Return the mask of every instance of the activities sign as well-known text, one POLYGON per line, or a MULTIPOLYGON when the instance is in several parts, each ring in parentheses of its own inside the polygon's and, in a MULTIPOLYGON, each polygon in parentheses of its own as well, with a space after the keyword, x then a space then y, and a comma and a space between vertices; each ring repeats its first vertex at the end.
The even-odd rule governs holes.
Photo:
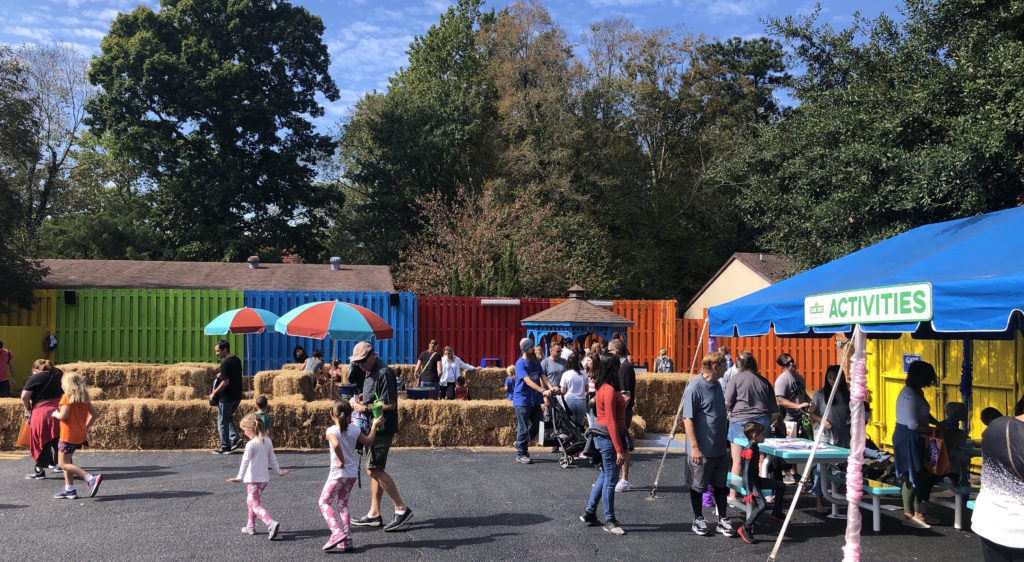
POLYGON ((854 324, 903 323, 927 322, 931 320, 933 314, 932 299, 932 288, 929 282, 871 288, 814 295, 805 298, 804 307, 805 325, 810 326, 822 326, 854 324))

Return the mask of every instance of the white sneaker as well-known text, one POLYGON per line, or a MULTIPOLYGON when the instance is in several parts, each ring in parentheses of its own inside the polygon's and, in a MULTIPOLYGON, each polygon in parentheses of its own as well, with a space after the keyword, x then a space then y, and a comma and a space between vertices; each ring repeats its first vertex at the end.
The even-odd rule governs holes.
POLYGON ((628 481, 623 479, 619 479, 621 480, 616 484, 615 488, 615 492, 618 493, 628 492, 630 489, 630 485, 628 481))

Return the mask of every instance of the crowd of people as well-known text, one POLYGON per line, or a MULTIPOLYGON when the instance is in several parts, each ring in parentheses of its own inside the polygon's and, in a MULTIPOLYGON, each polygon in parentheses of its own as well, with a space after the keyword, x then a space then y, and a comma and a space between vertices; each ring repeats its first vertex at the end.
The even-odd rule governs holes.
MULTIPOLYGON (((775 461, 764 476, 759 445, 768 437, 807 437, 806 427, 818 423, 824 442, 848 448, 852 429, 846 380, 837 364, 826 369, 823 387, 810 398, 794 358, 784 352, 775 361, 781 369, 773 385, 760 371, 753 353, 742 350, 735 359, 724 349, 703 356, 699 375, 686 386, 681 407, 685 439, 684 479, 693 512, 691 532, 705 537, 716 533, 754 543, 753 522, 770 507, 772 517, 781 520, 787 486, 795 483, 795 468, 775 461), (727 514, 729 496, 737 497, 737 488, 744 490, 742 502, 751 504, 748 517, 736 529, 727 514), (714 507, 714 529, 704 517, 705 507, 714 507), (729 487, 730 471, 741 485, 729 487), (826 407, 834 388, 837 397, 826 407)), ((626 534, 615 513, 615 494, 629 491, 630 422, 633 415, 636 374, 624 342, 617 338, 582 351, 551 343, 546 354, 529 337, 519 341, 520 357, 508 368, 503 390, 513 403, 517 424, 515 462, 531 465, 530 449, 554 397, 563 396, 566 409, 578 425, 586 426, 600 470, 590 489, 580 521, 599 526, 598 509, 602 509, 603 529, 615 535, 626 534)), ((402 530, 413 517, 386 468, 393 439, 398 430, 398 375, 378 357, 371 343, 357 343, 350 359, 348 381, 361 390, 349 399, 334 402, 329 413, 332 423, 325 431, 330 470, 317 504, 332 534, 323 549, 352 549, 350 526, 383 527, 385 531, 402 530), (349 516, 348 499, 361 464, 357 455, 364 455, 372 492, 367 513, 355 520, 349 516), (393 519, 385 525, 380 509, 385 494, 394 505, 393 519)), ((942 422, 932 415, 923 390, 939 382, 934 367, 923 360, 909 364, 905 385, 897 397, 892 472, 900 481, 905 525, 927 529, 936 522, 927 515, 932 487, 946 477, 956 486, 967 481, 970 460, 957 453, 965 443, 966 406, 957 402, 946 403, 942 422), (941 474, 927 454, 926 438, 940 436, 948 446, 949 462, 941 474)), ((74 478, 84 481, 90 498, 97 493, 104 478, 73 463, 74 452, 87 445, 88 430, 97 417, 85 380, 76 372, 65 373, 43 359, 36 361, 21 393, 30 432, 29 447, 35 465, 26 479, 45 480, 47 469, 62 475, 64 482, 54 499, 78 499, 74 478)), ((981 412, 983 423, 981 488, 971 526, 982 539, 985 560, 1022 560, 1024 551, 1024 397, 1009 417, 990 407, 981 412)), ((275 456, 271 438, 273 425, 266 396, 256 397, 256 410, 246 413, 236 426, 234 416, 242 398, 242 368, 224 339, 213 349, 221 362, 209 398, 218 410, 217 428, 220 440, 216 455, 244 448, 239 470, 228 482, 246 484, 247 521, 240 531, 253 536, 257 517, 266 527, 269 539, 277 537, 281 525, 271 517, 261 501, 271 471, 286 477, 275 456)), ((448 346, 439 354, 434 340, 414 367, 419 386, 436 389, 436 398, 461 398, 458 388, 465 388, 462 371, 471 370, 448 346)), ((818 510, 822 512, 820 475, 815 475, 812 492, 819 496, 818 510)), ((869 443, 871 458, 885 458, 869 443)), ((310 360, 322 363, 322 355, 315 351, 310 360)))

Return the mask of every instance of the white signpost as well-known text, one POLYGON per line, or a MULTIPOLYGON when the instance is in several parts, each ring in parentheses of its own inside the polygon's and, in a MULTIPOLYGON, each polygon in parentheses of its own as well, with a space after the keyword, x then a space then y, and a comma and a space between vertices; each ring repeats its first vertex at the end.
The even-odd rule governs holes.
POLYGON ((930 322, 933 316, 932 297, 932 285, 926 282, 845 291, 812 295, 805 298, 804 307, 805 325, 810 326, 827 326, 852 324, 905 323, 930 322))

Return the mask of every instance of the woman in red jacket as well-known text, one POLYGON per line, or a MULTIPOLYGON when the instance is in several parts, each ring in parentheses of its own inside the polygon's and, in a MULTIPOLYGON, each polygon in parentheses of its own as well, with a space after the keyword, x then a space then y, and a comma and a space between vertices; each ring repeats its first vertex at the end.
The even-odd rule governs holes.
POLYGON ((594 444, 601 454, 602 463, 599 475, 592 487, 585 513, 579 518, 585 523, 592 526, 598 524, 596 513, 598 502, 603 500, 605 515, 604 530, 615 535, 625 534, 615 517, 614 508, 615 485, 618 481, 621 466, 630 459, 630 454, 626 444, 625 434, 626 430, 625 419, 626 402, 618 387, 619 359, 611 355, 603 355, 597 368, 596 389, 596 415, 597 423, 591 430, 594 434, 594 444))

